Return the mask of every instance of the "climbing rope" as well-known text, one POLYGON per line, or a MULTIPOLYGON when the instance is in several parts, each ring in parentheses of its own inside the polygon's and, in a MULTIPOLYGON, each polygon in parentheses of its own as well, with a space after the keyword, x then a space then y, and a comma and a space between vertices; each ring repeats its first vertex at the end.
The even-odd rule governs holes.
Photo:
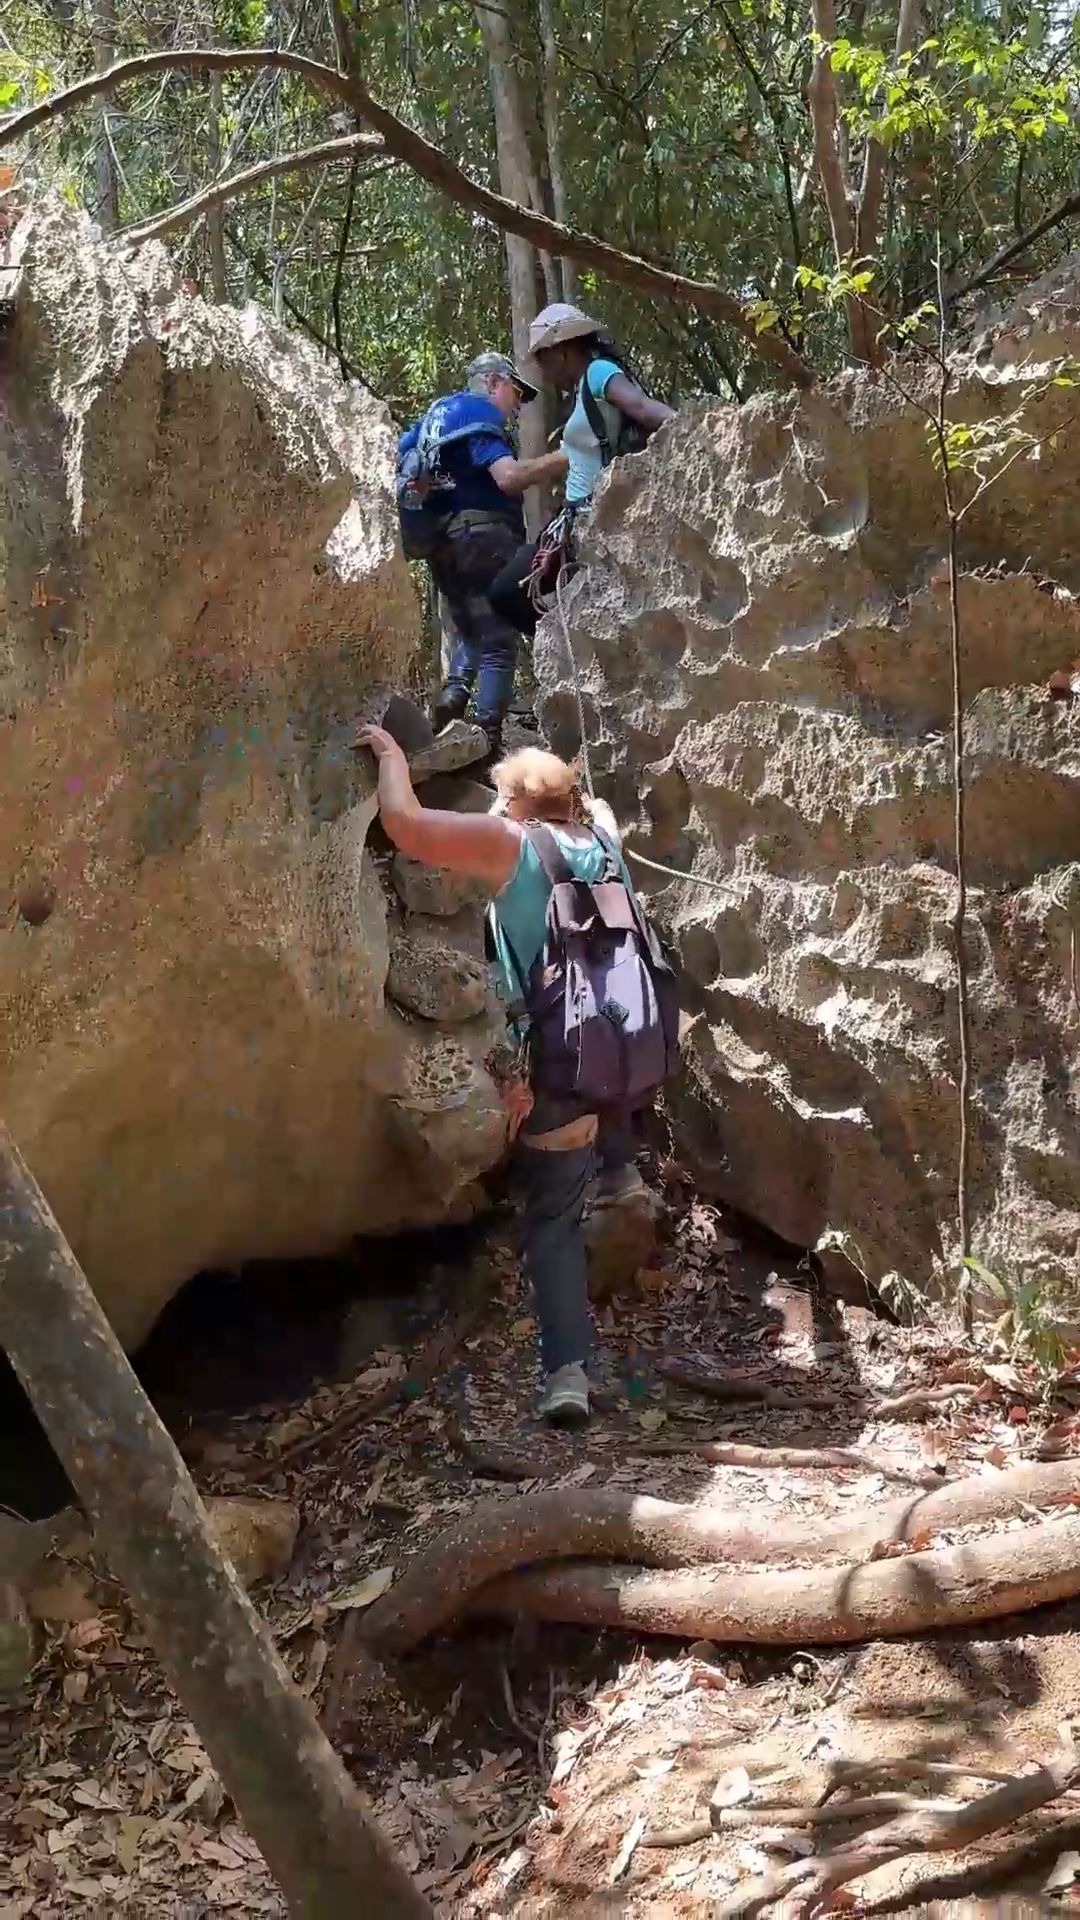
MULTIPOLYGON (((577 708, 580 743, 580 756, 586 789, 591 800, 596 799, 588 748, 586 719, 581 681, 569 630, 563 598, 563 588, 568 569, 565 560, 560 566, 555 579, 555 598, 565 648, 570 664, 577 708)), ((711 890, 736 899, 741 898, 736 889, 726 884, 692 873, 682 872, 645 856, 628 847, 623 847, 624 855, 635 863, 677 881, 711 890)))

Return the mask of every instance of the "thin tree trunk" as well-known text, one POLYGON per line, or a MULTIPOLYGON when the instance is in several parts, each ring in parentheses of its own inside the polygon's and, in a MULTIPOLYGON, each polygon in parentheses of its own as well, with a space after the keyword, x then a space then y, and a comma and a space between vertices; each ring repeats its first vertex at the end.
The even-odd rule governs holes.
MULTIPOLYGON (((837 269, 851 268, 855 261, 856 235, 855 216, 848 188, 845 152, 835 77, 831 60, 831 47, 838 35, 834 0, 812 0, 812 15, 816 44, 808 94, 815 160, 829 218, 837 269)), ((871 328, 864 303, 850 295, 844 304, 852 355, 861 360, 870 359, 871 328)))
MULTIPOLYGON (((485 0, 475 0, 475 11, 488 60, 493 97, 500 190, 505 197, 524 207, 533 206, 533 171, 508 19, 504 12, 488 5, 485 0)), ((529 326, 537 310, 537 253, 530 242, 508 232, 505 236, 514 355, 519 364, 529 356, 529 326)), ((547 450, 543 405, 539 400, 523 408, 520 418, 520 447, 523 458, 537 458, 547 450)), ((526 499, 526 517, 530 533, 536 531, 543 510, 535 488, 526 499)))
MULTIPOLYGON (((211 284, 215 302, 223 304, 229 301, 223 216, 220 203, 210 208, 207 215, 207 234, 209 251, 211 284)), ((221 120, 223 105, 221 74, 211 74, 209 92, 208 163, 211 180, 217 180, 221 164, 221 120)))
MULTIPOLYGON (((116 167, 111 144, 108 101, 103 99, 96 113, 97 125, 94 149, 95 192, 91 215, 106 232, 114 231, 119 224, 119 200, 116 167)), ((115 23, 114 0, 85 0, 94 70, 101 73, 108 69, 115 59, 115 23)))
MULTIPOLYGON (((543 104, 544 126, 554 217, 561 224, 568 225, 568 201, 563 160, 560 106, 560 71, 556 33, 554 0, 539 0, 540 20, 543 50, 543 104)), ((562 255, 558 261, 562 300, 576 305, 578 297, 578 277, 575 263, 562 255)))
MULTIPOLYGON (((886 150, 877 139, 869 138, 865 150, 862 179, 856 212, 854 250, 857 258, 865 259, 874 255, 877 249, 879 220, 886 178, 886 150)), ((895 65, 899 66, 904 56, 913 50, 922 27, 920 0, 900 0, 898 23, 894 56, 895 65)))
POLYGON ((130 1592, 173 1688, 294 1913, 306 1920, 353 1920, 361 1911, 397 1920, 421 1920, 430 1910, 387 1846, 368 1808, 319 1728, 310 1705, 295 1692, 269 1638, 208 1530, 206 1516, 183 1462, 145 1395, 32 1175, 0 1125, 0 1339, 94 1525, 113 1570, 130 1592))

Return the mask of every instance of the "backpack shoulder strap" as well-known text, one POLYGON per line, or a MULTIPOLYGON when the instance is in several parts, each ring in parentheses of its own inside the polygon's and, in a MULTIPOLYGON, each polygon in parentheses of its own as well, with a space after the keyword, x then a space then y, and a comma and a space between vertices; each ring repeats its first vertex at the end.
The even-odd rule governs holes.
POLYGON ((587 370, 582 377, 580 388, 581 402, 591 430, 598 441, 602 460, 606 464, 611 456, 611 443, 600 406, 590 387, 587 370))
POLYGON ((522 823, 523 833, 536 852, 547 877, 553 887, 572 881, 576 878, 560 847, 554 834, 549 827, 539 822, 522 823))
POLYGON ((604 830, 593 824, 593 833, 606 854, 611 872, 604 875, 605 879, 613 879, 627 887, 627 891, 633 892, 633 888, 628 884, 620 853, 616 844, 604 830))

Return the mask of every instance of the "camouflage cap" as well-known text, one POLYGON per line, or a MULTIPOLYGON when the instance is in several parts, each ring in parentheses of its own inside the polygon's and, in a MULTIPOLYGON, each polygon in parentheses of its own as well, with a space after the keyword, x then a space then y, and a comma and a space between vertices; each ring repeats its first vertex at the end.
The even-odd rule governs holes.
POLYGON ((537 399, 538 389, 519 372, 511 358, 496 351, 490 350, 477 355, 467 369, 467 380, 491 374, 499 374, 511 381, 520 394, 524 404, 537 399))

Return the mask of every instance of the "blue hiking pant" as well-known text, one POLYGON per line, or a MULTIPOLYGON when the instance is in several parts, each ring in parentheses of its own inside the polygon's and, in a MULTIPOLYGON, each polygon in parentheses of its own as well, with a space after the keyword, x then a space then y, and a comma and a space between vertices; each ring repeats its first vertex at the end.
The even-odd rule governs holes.
POLYGON ((498 728, 513 700, 519 635, 510 621, 494 609, 488 596, 489 587, 520 543, 520 530, 511 519, 480 511, 457 514, 450 521, 431 564, 432 575, 449 608, 455 639, 444 693, 461 698, 462 708, 474 691, 476 719, 483 727, 498 728))
POLYGON ((546 1374, 568 1364, 586 1364, 593 1344, 593 1329, 588 1294, 586 1253, 582 1225, 585 1197, 598 1166, 608 1173, 635 1160, 637 1149, 628 1115, 603 1116, 596 1139, 589 1146, 561 1151, 530 1147, 528 1138, 555 1130, 580 1116, 581 1109, 539 1099, 522 1130, 517 1160, 524 1188, 523 1264, 533 1295, 540 1336, 541 1364, 546 1374))

